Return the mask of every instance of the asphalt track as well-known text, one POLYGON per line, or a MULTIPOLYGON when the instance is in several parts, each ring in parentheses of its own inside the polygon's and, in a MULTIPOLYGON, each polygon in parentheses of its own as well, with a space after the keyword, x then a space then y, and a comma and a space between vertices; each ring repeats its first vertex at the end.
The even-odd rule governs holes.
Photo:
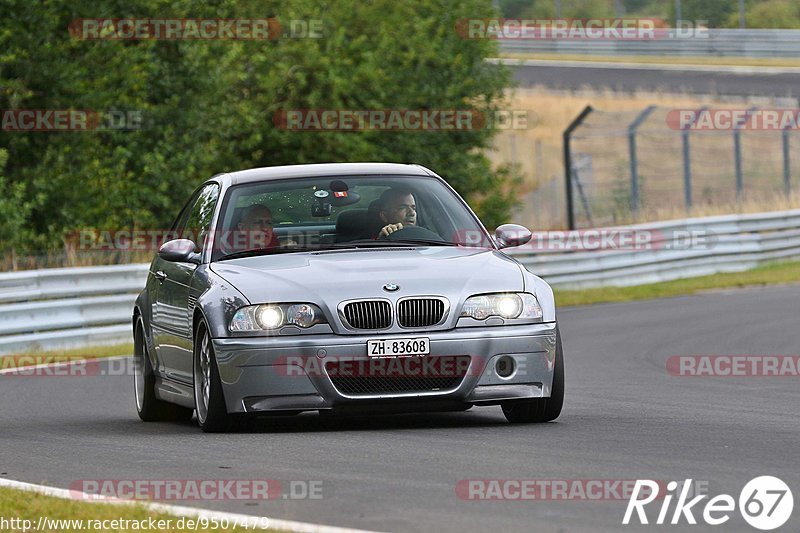
POLYGON ((644 68, 591 67, 591 63, 577 63, 569 66, 525 65, 512 67, 513 76, 520 87, 542 86, 555 90, 607 89, 619 92, 631 93, 639 91, 650 92, 742 97, 791 98, 797 99, 800 95, 800 72, 737 72, 691 69, 683 70, 648 65, 644 68))
MULTIPOLYGON (((665 371, 666 359, 673 354, 797 354, 800 349, 800 285, 560 310, 566 359, 567 393, 564 414, 555 424, 515 426, 506 423, 498 407, 475 408, 465 413, 391 416, 328 421, 311 414, 262 422, 242 433, 205 435, 192 424, 142 424, 134 413, 131 376, 47 377, 0 375, 0 477, 67 488, 78 479, 235 479, 322 480, 322 500, 221 501, 170 502, 228 511, 331 525, 387 531, 646 531, 642 525, 621 527, 626 501, 471 501, 458 498, 455 484, 463 479, 614 479, 702 480, 713 494, 728 493, 735 497, 750 478, 768 474, 780 476, 794 491, 795 512, 784 530, 797 531, 800 526, 799 398, 797 377, 728 378, 676 377, 665 371)), ((650 527, 655 531, 753 531, 737 513, 726 526, 650 527)))

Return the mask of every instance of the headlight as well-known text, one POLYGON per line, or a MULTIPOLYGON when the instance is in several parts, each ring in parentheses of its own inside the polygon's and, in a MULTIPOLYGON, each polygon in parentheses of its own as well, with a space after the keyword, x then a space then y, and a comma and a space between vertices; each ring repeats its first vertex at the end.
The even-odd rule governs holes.
POLYGON ((258 307, 257 306, 255 315, 257 323, 262 329, 274 329, 284 325, 284 315, 282 310, 280 307, 271 305, 262 305, 258 307))
POLYGON ((296 304, 264 304, 245 307, 238 310, 234 315, 230 324, 230 330, 234 332, 268 331, 277 329, 286 325, 293 325, 303 328, 308 328, 314 325, 326 322, 323 313, 316 305, 308 303, 298 303, 296 304))
POLYGON ((527 293, 496 293, 469 297, 465 302, 459 317, 468 317, 477 320, 484 320, 490 317, 495 316, 507 319, 542 319, 542 310, 534 295, 527 293))

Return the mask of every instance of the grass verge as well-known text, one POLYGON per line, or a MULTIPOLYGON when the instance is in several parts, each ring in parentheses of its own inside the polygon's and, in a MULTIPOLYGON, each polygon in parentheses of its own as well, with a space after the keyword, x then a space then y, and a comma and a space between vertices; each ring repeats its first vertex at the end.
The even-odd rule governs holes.
MULTIPOLYGON (((10 488, 0 488, 0 520, 10 521, 14 516, 21 521, 14 523, 0 523, 0 531, 24 531, 25 525, 29 526, 27 530, 32 532, 39 524, 39 517, 45 517, 48 521, 38 533, 52 532, 56 533, 86 530, 123 532, 151 530, 169 531, 244 532, 254 530, 252 526, 248 529, 239 527, 218 528, 202 526, 207 524, 211 526, 216 525, 193 517, 183 518, 182 528, 180 523, 181 517, 164 513, 158 513, 148 510, 144 505, 121 505, 85 502, 62 499, 10 488), (155 527, 148 527, 151 518, 155 523, 155 527), (199 523, 199 527, 195 530, 194 523, 199 523), (189 526, 188 520, 196 521, 189 526)), ((261 531, 277 531, 275 530, 257 530, 261 531)))
POLYGON ((724 273, 657 283, 625 287, 606 287, 577 290, 554 289, 557 306, 575 306, 601 303, 618 302, 688 295, 711 290, 795 283, 800 282, 800 261, 788 261, 767 264, 747 271, 735 273, 724 273))

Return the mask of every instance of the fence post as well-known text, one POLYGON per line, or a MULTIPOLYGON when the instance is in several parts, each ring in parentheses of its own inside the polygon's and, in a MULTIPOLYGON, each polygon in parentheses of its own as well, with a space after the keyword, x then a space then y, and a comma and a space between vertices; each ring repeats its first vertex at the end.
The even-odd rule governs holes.
POLYGON ((709 108, 703 105, 697 112, 689 125, 682 128, 681 134, 682 138, 683 158, 684 186, 685 206, 687 211, 691 210, 693 202, 692 192, 691 158, 689 136, 689 130, 697 121, 700 115, 709 108))
POLYGON ((640 202, 638 168, 638 164, 636 150, 636 130, 657 107, 652 105, 641 112, 632 123, 628 126, 628 133, 630 166, 631 188, 631 210, 635 213, 638 211, 640 202))
POLYGON ((791 194, 791 172, 790 149, 789 127, 787 126, 782 132, 783 163, 784 192, 788 199, 791 194))
POLYGON ((757 109, 755 106, 748 109, 742 118, 734 124, 734 156, 736 183, 736 194, 737 202, 740 203, 743 199, 743 174, 741 156, 741 128, 744 124, 751 113, 757 109))
POLYGON ((573 204, 572 183, 572 168, 570 144, 571 135, 574 130, 582 124, 585 119, 594 109, 588 104, 581 113, 572 121, 563 134, 563 141, 564 161, 565 175, 566 197, 567 209, 568 227, 571 231, 575 229, 575 220, 573 204))

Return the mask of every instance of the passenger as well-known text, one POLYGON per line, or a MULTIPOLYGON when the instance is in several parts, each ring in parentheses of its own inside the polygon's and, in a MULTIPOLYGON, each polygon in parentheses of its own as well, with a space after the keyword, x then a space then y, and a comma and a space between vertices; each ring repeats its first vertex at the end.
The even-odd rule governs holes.
POLYGON ((261 204, 256 204, 247 208, 237 225, 238 233, 244 237, 244 243, 236 242, 236 247, 241 250, 260 249, 274 248, 279 246, 279 241, 273 230, 273 219, 272 214, 269 208, 261 204))

